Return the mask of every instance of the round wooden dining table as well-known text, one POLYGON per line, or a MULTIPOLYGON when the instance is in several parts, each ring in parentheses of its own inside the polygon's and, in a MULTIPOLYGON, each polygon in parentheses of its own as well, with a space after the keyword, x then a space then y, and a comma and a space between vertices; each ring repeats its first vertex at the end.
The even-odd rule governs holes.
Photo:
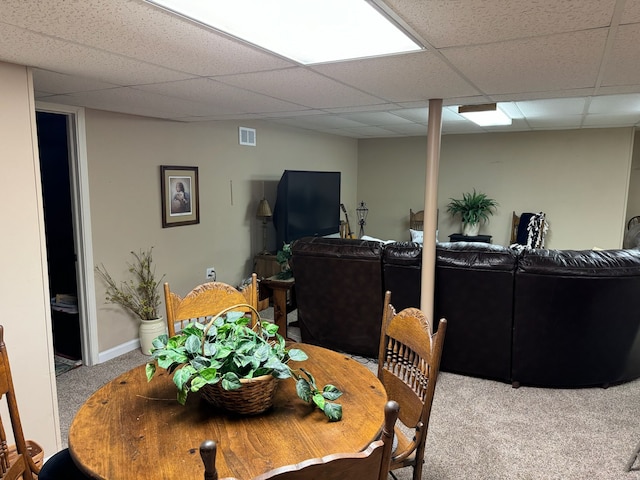
POLYGON ((383 385, 365 365, 347 355, 313 345, 295 344, 310 357, 304 362, 291 362, 292 368, 304 368, 314 374, 319 388, 330 382, 344 393, 336 402, 343 406, 342 421, 330 422, 323 412, 297 397, 294 379, 279 380, 273 407, 261 414, 248 416, 229 413, 206 402, 199 393, 191 393, 185 406, 178 404, 171 374, 159 368, 151 382, 147 382, 144 364, 119 376, 96 391, 77 412, 70 428, 68 442, 72 457, 81 470, 93 478, 116 480, 125 479, 145 480, 203 479, 204 469, 199 453, 199 444, 206 439, 216 440, 218 447, 216 464, 220 477, 230 476, 249 479, 275 468, 334 453, 361 451, 378 435, 384 420, 383 408, 388 398, 383 385))

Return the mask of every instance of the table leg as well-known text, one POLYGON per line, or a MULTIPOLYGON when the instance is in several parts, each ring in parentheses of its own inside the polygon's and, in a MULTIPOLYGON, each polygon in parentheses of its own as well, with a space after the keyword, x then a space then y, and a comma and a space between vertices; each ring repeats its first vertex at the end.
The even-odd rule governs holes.
POLYGON ((278 331, 286 340, 290 340, 287 333, 287 290, 274 287, 273 292, 274 323, 279 326, 278 331))

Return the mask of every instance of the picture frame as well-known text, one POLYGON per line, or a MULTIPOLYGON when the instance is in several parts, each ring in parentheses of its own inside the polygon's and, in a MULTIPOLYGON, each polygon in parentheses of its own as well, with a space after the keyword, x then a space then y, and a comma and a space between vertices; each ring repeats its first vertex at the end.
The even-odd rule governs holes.
POLYGON ((192 166, 173 166, 161 165, 161 189, 162 223, 162 228, 198 224, 200 219, 199 202, 198 167, 192 166))

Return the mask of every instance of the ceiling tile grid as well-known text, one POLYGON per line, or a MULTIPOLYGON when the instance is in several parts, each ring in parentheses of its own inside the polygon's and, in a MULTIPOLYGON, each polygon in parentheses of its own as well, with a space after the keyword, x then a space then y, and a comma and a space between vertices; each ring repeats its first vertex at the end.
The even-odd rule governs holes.
POLYGON ((373 0, 414 32, 426 49, 416 53, 304 66, 138 0, 3 0, 0 4, 0 61, 32 66, 37 100, 186 122, 259 119, 321 132, 359 138, 426 134, 429 98, 443 99, 442 131, 446 134, 549 129, 637 126, 640 88, 640 0, 373 0), (479 128, 457 114, 457 105, 497 102, 515 118, 511 126, 479 128))

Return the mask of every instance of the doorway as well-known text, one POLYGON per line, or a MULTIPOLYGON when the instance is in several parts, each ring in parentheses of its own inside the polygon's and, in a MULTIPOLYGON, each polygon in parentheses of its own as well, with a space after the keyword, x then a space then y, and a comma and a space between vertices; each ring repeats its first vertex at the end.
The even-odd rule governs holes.
POLYGON ((76 257, 74 242, 74 230, 71 197, 67 120, 66 115, 46 112, 36 112, 36 121, 42 186, 49 282, 54 348, 56 356, 56 372, 64 368, 65 364, 72 365, 82 358, 80 327, 80 317, 78 307, 77 292, 76 257))
POLYGON ((39 149, 44 219, 49 277, 49 290, 53 301, 51 315, 55 352, 64 357, 80 360, 87 366, 98 364, 97 327, 90 217, 84 113, 82 108, 37 102, 35 114, 39 149))

